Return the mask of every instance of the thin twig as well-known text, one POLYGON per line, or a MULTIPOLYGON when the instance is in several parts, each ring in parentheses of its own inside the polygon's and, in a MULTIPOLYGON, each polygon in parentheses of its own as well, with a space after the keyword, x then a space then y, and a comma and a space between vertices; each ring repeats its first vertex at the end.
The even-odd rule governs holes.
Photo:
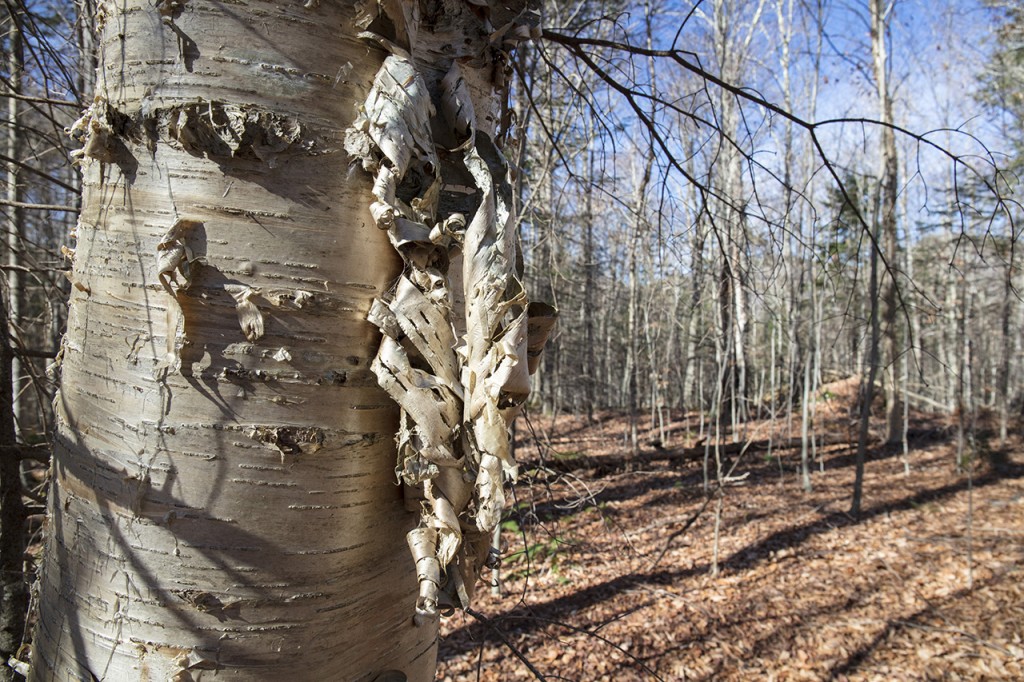
POLYGON ((523 663, 538 680, 545 680, 547 679, 505 635, 503 631, 492 622, 489 618, 478 612, 470 608, 464 608, 465 612, 489 628, 515 656, 518 659, 523 663))

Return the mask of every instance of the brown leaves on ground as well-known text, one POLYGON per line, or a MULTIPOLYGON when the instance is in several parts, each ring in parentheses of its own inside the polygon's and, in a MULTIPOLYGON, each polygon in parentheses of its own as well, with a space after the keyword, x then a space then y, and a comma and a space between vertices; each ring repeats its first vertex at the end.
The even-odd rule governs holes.
MULTIPOLYGON (((443 623, 439 680, 534 680, 536 673, 553 680, 1024 680, 1024 458, 1019 437, 1000 450, 995 440, 980 440, 979 456, 970 476, 955 470, 955 434, 936 426, 910 445, 910 476, 904 476, 901 447, 875 447, 867 466, 862 517, 847 516, 853 473, 853 442, 819 448, 811 493, 802 492, 796 472, 800 449, 746 454, 723 490, 717 577, 712 576, 716 499, 685 532, 679 532, 705 503, 703 462, 687 462, 677 469, 653 463, 646 470, 594 478, 585 471, 555 476, 537 465, 517 488, 516 508, 504 526, 505 559, 500 568, 501 596, 478 590, 477 617, 460 613, 443 623)), ((556 457, 615 455, 627 449, 624 419, 611 419, 588 427, 584 420, 533 421, 545 430, 519 446, 520 462, 556 457)), ((697 438, 680 419, 664 445, 691 445, 697 438)), ((845 426, 839 409, 829 424, 831 443, 845 426)))

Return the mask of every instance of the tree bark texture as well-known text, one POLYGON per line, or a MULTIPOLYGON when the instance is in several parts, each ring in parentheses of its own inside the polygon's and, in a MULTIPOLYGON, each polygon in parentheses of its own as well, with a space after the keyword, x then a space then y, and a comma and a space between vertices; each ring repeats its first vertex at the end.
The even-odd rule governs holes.
MULTIPOLYGON (((7 301, 0 301, 0 324, 4 325, 0 342, 0 444, 6 448, 0 455, 0 666, 0 680, 14 679, 13 671, 4 666, 9 657, 15 656, 22 642, 28 604, 28 593, 24 578, 25 517, 20 476, 20 458, 17 453, 19 404, 18 389, 21 363, 15 355, 11 340, 15 339, 21 288, 20 277, 13 267, 7 273, 7 301)), ((7 8, 7 64, 9 73, 7 111, 6 155, 10 161, 5 170, 5 196, 12 205, 6 208, 6 260, 9 265, 18 265, 23 213, 16 206, 21 200, 19 167, 16 162, 21 158, 21 129, 16 123, 23 65, 23 45, 16 12, 7 8)))
MULTIPOLYGON (((882 289, 883 325, 886 342, 885 389, 886 405, 886 442, 899 443, 902 431, 902 412, 897 385, 900 376, 899 363, 903 361, 900 350, 900 331, 898 324, 899 304, 896 279, 897 273, 898 245, 897 232, 898 162, 894 130, 890 126, 894 123, 893 101, 888 82, 889 62, 887 44, 887 29, 893 1, 886 6, 881 0, 869 0, 873 69, 878 97, 880 129, 878 212, 880 243, 872 246, 884 249, 887 266, 882 289)), ((873 300, 872 305, 880 304, 873 300)))
MULTIPOLYGON (((25 515, 20 477, 20 458, 17 449, 11 448, 0 455, 0 653, 3 657, 3 663, 17 654, 23 639, 28 603, 28 591, 25 584, 24 567, 25 537, 25 515)), ((16 443, 16 436, 11 385, 11 366, 9 360, 13 353, 6 334, 0 341, 0 407, 0 443, 9 447, 16 443)), ((0 680, 14 679, 13 673, 5 668, 0 674, 0 680)), ((0 315, 6 312, 4 302, 0 299, 0 315)))
MULTIPOLYGON (((100 4, 100 56, 95 103, 72 131, 83 140, 84 197, 77 238, 69 328, 63 347, 49 527, 32 664, 34 680, 316 680, 433 679, 437 618, 413 625, 420 583, 405 535, 418 525, 395 478, 399 408, 379 386, 371 367, 382 336, 366 318, 376 298, 384 297, 403 268, 390 233, 380 229, 380 178, 362 170, 345 137, 383 78, 384 64, 404 48, 395 36, 446 31, 447 45, 478 44, 502 17, 460 1, 415 2, 132 1, 100 4)), ((500 65, 466 69, 480 117, 499 127, 500 65)), ((423 82, 436 87, 455 59, 437 44, 413 58, 423 82)), ((418 205, 408 185, 400 185, 398 201, 418 205)), ((424 141, 404 139, 407 151, 424 141)), ((462 180, 472 189, 472 170, 462 180)))
MULTIPOLYGON (((22 240, 24 213, 20 205, 22 201, 20 160, 23 146, 19 100, 14 96, 10 96, 7 102, 8 127, 6 138, 6 156, 11 161, 7 164, 6 183, 6 198, 11 206, 5 210, 7 216, 5 228, 6 256, 6 273, 7 315, 5 321, 10 339, 15 340, 21 338, 20 329, 23 291, 22 276, 18 269, 21 265, 23 245, 22 240)), ((9 7, 7 11, 8 15, 7 65, 9 76, 8 87, 10 95, 21 95, 21 85, 24 68, 24 51, 22 34, 19 23, 24 20, 18 11, 9 7)), ((16 438, 22 430, 22 361, 20 357, 13 355, 4 361, 10 363, 13 398, 12 407, 16 438)))

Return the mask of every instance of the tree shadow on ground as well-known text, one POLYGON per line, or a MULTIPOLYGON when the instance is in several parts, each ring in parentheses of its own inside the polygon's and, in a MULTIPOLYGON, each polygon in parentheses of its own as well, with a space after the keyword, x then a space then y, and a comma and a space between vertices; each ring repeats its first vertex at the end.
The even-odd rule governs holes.
POLYGON ((490 631, 497 626, 504 635, 519 636, 537 631, 553 624, 557 624, 577 611, 613 598, 621 593, 642 586, 663 586, 704 573, 708 570, 707 564, 686 569, 664 569, 653 572, 627 574, 577 591, 541 604, 528 604, 522 601, 514 608, 490 619, 488 624, 476 622, 453 631, 441 641, 438 654, 439 660, 443 661, 460 652, 468 650, 488 640, 498 641, 490 631))
MULTIPOLYGON (((510 511, 507 518, 515 521, 523 528, 557 521, 576 514, 585 509, 598 508, 602 515, 615 516, 615 511, 604 506, 609 504, 633 499, 641 495, 663 490, 664 495, 648 502, 646 506, 657 506, 665 504, 687 504, 701 499, 706 495, 695 479, 699 479, 701 474, 687 475, 684 480, 667 474, 671 472, 660 472, 666 475, 648 477, 641 481, 626 481, 620 484, 596 489, 587 494, 573 496, 552 494, 547 500, 537 503, 520 502, 519 507, 510 511)), ((587 481, 588 486, 596 486, 601 480, 587 481)))
POLYGON ((771 534, 755 543, 739 550, 726 559, 721 566, 728 570, 744 570, 766 559, 772 552, 800 545, 812 536, 849 526, 889 513, 910 510, 928 502, 948 497, 967 490, 972 485, 976 489, 991 485, 1005 479, 1016 479, 1024 477, 1024 466, 1011 462, 1007 456, 1001 466, 991 465, 986 472, 972 481, 966 478, 960 481, 936 488, 922 490, 910 496, 864 509, 857 518, 843 511, 836 511, 809 523, 784 529, 771 534))
MULTIPOLYGON (((865 604, 864 598, 872 595, 866 594, 842 594, 826 603, 816 607, 786 613, 786 617, 792 621, 771 630, 768 634, 747 641, 750 660, 769 658, 774 660, 781 651, 794 651, 802 632, 817 627, 820 622, 836 622, 865 604)), ((895 616, 884 622, 884 626, 870 639, 833 665, 822 679, 839 680, 857 671, 890 637, 907 627, 926 626, 925 617, 940 611, 940 607, 951 604, 972 594, 972 590, 992 586, 1002 581, 1011 579, 1005 572, 977 583, 971 588, 962 588, 939 600, 935 600, 913 613, 895 616)), ((647 656, 642 659, 649 662, 672 653, 685 651, 696 642, 701 642, 714 635, 721 639, 749 637, 749 633, 734 631, 753 622, 760 621, 765 617, 746 613, 742 616, 725 621, 710 621, 687 637, 676 641, 672 647, 658 651, 656 655, 647 656)), ((727 659, 720 659, 711 672, 703 676, 686 678, 695 681, 711 681, 726 673, 727 659)))
POLYGON ((928 616, 937 613, 940 607, 967 597, 980 588, 992 586, 1006 578, 1006 574, 997 574, 988 579, 960 589, 937 602, 933 601, 914 613, 902 618, 893 618, 886 621, 885 626, 871 640, 855 650, 842 661, 833 666, 829 673, 828 680, 840 680, 859 669, 881 645, 901 630, 911 627, 928 627, 923 621, 928 616))
MULTIPOLYGON (((648 505, 678 504, 685 505, 705 498, 703 462, 699 460, 662 463, 643 469, 652 476, 640 480, 630 477, 618 484, 601 487, 588 500, 586 495, 552 495, 542 503, 523 504, 510 512, 508 518, 514 520, 522 527, 552 522, 577 513, 584 508, 624 501, 657 491, 666 492, 660 498, 649 501, 648 505)), ((780 459, 788 476, 798 467, 798 453, 792 448, 779 448, 769 457, 762 451, 744 453, 735 473, 743 473, 752 483, 778 478, 780 459)), ((841 444, 826 444, 830 451, 819 455, 825 468, 831 471, 855 465, 855 455, 852 447, 834 449, 841 444)), ((949 442, 953 435, 937 428, 915 429, 908 451, 913 452, 935 444, 949 442)), ((900 456, 902 445, 884 445, 870 449, 865 456, 868 463, 900 456)), ((578 479, 587 490, 598 487, 608 476, 595 476, 591 478, 582 474, 561 474, 558 478, 566 477, 578 479)), ((732 466, 732 458, 727 458, 722 467, 727 470, 732 466)), ((713 458, 710 464, 712 481, 714 465, 713 458)))
MULTIPOLYGON (((439 651, 439 660, 445 660, 488 639, 491 627, 495 626, 510 634, 520 636, 569 619, 577 612, 633 589, 645 586, 670 585, 680 580, 703 574, 710 568, 705 564, 685 569, 668 569, 632 573, 614 578, 539 604, 520 603, 510 610, 491 619, 490 624, 473 623, 454 630, 442 641, 439 651)), ((966 490, 971 486, 975 489, 983 488, 1003 480, 1024 478, 1024 466, 1011 461, 1007 453, 993 457, 986 472, 970 481, 966 479, 952 484, 923 490, 902 498, 868 507, 856 518, 842 512, 834 512, 808 523, 780 530, 737 551, 723 561, 720 567, 727 571, 743 571, 769 559, 771 554, 781 549, 797 547, 814 536, 852 525, 890 513, 909 510, 926 503, 949 497, 966 490)))

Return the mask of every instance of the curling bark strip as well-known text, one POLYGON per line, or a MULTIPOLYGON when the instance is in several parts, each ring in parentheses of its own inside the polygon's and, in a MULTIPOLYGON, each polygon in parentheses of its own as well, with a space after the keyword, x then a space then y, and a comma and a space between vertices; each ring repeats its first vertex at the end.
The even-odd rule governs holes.
POLYGON ((510 445, 509 426, 528 395, 528 301, 518 274, 516 221, 508 167, 500 148, 501 105, 507 93, 508 50, 531 34, 536 18, 522 2, 513 11, 504 3, 442 1, 426 5, 430 18, 420 17, 421 3, 375 0, 363 4, 364 38, 389 50, 346 140, 347 151, 374 177, 371 212, 405 263, 403 274, 388 293, 376 300, 369 318, 384 334, 373 368, 379 383, 401 406, 397 472, 411 500, 421 505, 421 523, 407 535, 421 588, 416 607, 416 623, 433 622, 440 611, 469 605, 478 573, 488 560, 491 534, 502 514, 505 483, 517 476, 510 445), (456 28, 468 40, 451 40, 456 28))

